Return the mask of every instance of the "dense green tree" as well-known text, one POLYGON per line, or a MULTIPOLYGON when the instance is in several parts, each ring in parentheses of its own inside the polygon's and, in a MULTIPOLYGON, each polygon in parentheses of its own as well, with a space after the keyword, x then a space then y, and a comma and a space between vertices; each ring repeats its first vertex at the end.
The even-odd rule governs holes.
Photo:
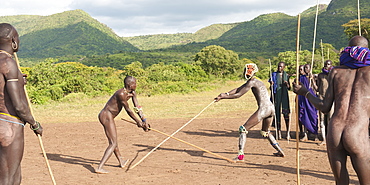
MULTIPOLYGON (((352 20, 347 23, 343 24, 345 34, 348 36, 348 39, 352 38, 354 36, 359 35, 359 24, 358 19, 354 19, 356 20, 352 20)), ((370 19, 366 18, 360 20, 361 28, 361 35, 367 38, 368 40, 370 37, 369 38, 370 27, 370 19)))
MULTIPOLYGON (((275 71, 276 69, 277 64, 282 61, 283 62, 285 62, 286 66, 285 71, 289 74, 291 75, 296 74, 296 67, 297 59, 296 52, 294 51, 288 51, 284 52, 280 52, 278 55, 278 57, 274 59, 274 65, 272 70, 275 71)), ((302 50, 304 51, 300 51, 299 56, 299 65, 307 64, 307 63, 311 64, 311 59, 312 53, 307 50, 302 50)))
POLYGON ((322 68, 324 64, 324 61, 329 60, 331 60, 333 62, 333 66, 339 65, 339 56, 340 52, 330 44, 328 43, 320 43, 320 48, 316 48, 316 52, 321 58, 321 63, 320 68, 322 68))
POLYGON ((44 62, 42 62, 24 71, 28 76, 27 86, 29 95, 32 102, 37 103, 44 103, 50 100, 58 100, 71 93, 82 93, 92 96, 102 94, 110 94, 123 85, 122 76, 121 77, 122 71, 111 68, 88 67, 80 63, 70 62, 60 63, 56 64, 57 60, 53 59, 49 59, 44 62))
POLYGON ((239 69, 241 65, 241 62, 239 61, 237 53, 234 52, 230 50, 226 50, 226 49, 220 46, 215 45, 211 45, 204 48, 199 52, 195 55, 194 59, 195 63, 201 66, 203 70, 209 74, 217 76, 217 77, 221 77, 233 74, 235 74, 237 69, 239 69))

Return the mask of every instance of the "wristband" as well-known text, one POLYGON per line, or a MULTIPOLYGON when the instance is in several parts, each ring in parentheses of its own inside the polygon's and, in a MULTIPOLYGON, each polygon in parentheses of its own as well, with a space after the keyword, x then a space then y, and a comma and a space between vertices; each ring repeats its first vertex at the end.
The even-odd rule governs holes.
POLYGON ((140 106, 135 107, 133 108, 136 113, 140 113, 138 112, 142 111, 142 107, 140 106))
POLYGON ((142 122, 146 122, 146 118, 144 118, 143 120, 142 118, 142 122))
POLYGON ((228 97, 230 95, 228 91, 227 93, 225 93, 228 97))
POLYGON ((37 126, 35 129, 32 124, 31 126, 30 124, 30 128, 35 131, 36 129, 37 131, 40 127, 40 123, 37 121, 35 121, 35 122, 37 126))

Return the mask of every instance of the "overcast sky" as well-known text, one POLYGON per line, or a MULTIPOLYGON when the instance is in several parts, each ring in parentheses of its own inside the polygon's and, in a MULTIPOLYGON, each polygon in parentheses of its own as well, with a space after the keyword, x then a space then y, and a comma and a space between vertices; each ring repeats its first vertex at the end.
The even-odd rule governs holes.
MULTIPOLYGON (((81 9, 89 14, 94 18, 112 28, 118 35, 123 37, 145 35, 175 33, 193 33, 202 28, 213 24, 222 23, 231 23, 249 21, 262 14, 281 12, 294 16, 309 8, 316 5, 318 0, 13 0, 1 2, 0 11, 0 16, 15 15, 49 15, 69 10, 81 9)), ((320 5, 321 4, 329 4, 331 0, 319 0, 320 5)))

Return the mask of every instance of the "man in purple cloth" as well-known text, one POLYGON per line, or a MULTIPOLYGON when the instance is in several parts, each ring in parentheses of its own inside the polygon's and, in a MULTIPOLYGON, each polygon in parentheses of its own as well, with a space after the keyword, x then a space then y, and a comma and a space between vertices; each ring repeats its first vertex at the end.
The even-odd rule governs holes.
MULTIPOLYGON (((317 135, 318 127, 317 121, 318 119, 317 109, 309 102, 305 96, 298 95, 299 111, 299 121, 303 124, 305 128, 304 131, 304 135, 301 141, 307 141, 308 139, 307 133, 306 130, 313 134, 317 135)), ((313 79, 313 76, 310 71, 311 71, 311 66, 308 64, 304 64, 304 69, 305 75, 300 75, 299 79, 300 83, 308 89, 312 94, 316 94, 315 93, 312 87, 316 85, 313 79)))
MULTIPOLYGON (((349 185, 349 176, 347 168, 347 158, 349 155, 353 167, 358 177, 360 185, 370 184, 370 145, 369 134, 370 98, 369 94, 370 90, 370 66, 360 67, 364 65, 368 62, 367 55, 351 51, 343 51, 341 58, 341 65, 333 68, 329 74, 329 85, 324 99, 317 98, 309 91, 304 86, 293 83, 294 92, 307 98, 316 108, 327 114, 331 109, 333 104, 335 104, 333 114, 328 124, 327 141, 327 149, 328 157, 335 179, 337 185, 342 184, 349 185), (356 57, 361 55, 365 56, 360 58, 356 57), (347 67, 351 66, 355 68, 347 67)), ((355 36, 349 42, 351 47, 358 46, 366 50, 367 46, 367 39, 360 36, 355 36)))

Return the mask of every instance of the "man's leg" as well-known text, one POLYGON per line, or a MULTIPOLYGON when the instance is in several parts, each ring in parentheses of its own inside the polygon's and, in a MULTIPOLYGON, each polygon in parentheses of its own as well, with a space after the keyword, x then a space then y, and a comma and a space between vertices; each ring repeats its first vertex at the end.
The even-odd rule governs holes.
MULTIPOLYGON (((108 140, 109 144, 102 158, 98 167, 95 171, 96 173, 100 173, 104 174, 109 172, 105 170, 103 168, 104 165, 111 156, 118 145, 117 144, 117 133, 115 124, 113 119, 108 118, 107 114, 102 116, 99 116, 99 118, 104 128, 106 136, 108 140)), ((119 158, 122 156, 117 156, 115 157, 119 158)), ((116 155, 120 155, 118 152, 116 155)))
POLYGON ((327 144, 326 143, 326 129, 327 115, 325 115, 321 112, 319 112, 320 120, 320 127, 322 138, 323 139, 322 142, 318 144, 319 146, 327 144))
MULTIPOLYGON (((366 122, 365 126, 361 126, 361 128, 358 127, 353 129, 347 129, 345 134, 343 134, 344 140, 343 138, 344 147, 348 152, 350 156, 353 168, 355 170, 359 180, 360 184, 370 184, 370 178, 369 174, 370 170, 370 142, 368 136, 369 134, 367 129, 368 127, 368 123, 366 119, 365 123, 366 122)), ((363 124, 359 123, 357 124, 361 125, 363 124)))
POLYGON ((334 177, 335 177, 336 185, 348 185, 349 183, 349 176, 348 171, 346 166, 347 158, 347 153, 342 147, 338 147, 342 149, 332 149, 332 147, 330 147, 330 143, 328 143, 328 156, 330 164, 334 177))
POLYGON ((1 160, 0 167, 0 184, 10 184, 19 185, 21 182, 21 166, 20 164, 23 156, 24 148, 24 133, 23 129, 24 129, 21 125, 17 125, 12 123, 4 122, 0 122, 1 126, 0 127, 0 162, 1 160))
POLYGON ((272 119, 272 117, 268 117, 264 119, 263 120, 262 124, 262 128, 261 132, 260 132, 263 137, 267 137, 270 143, 273 147, 273 148, 277 150, 277 153, 274 153, 274 155, 282 157, 286 156, 285 155, 283 151, 280 147, 279 145, 272 134, 268 131, 268 129, 272 119))
POLYGON ((246 143, 247 134, 248 132, 244 126, 240 126, 239 129, 239 138, 238 149, 239 147, 238 156, 233 160, 238 161, 243 161, 244 159, 244 147, 246 143))
POLYGON ((281 112, 282 114, 281 110, 282 102, 280 97, 276 96, 275 97, 275 116, 276 120, 275 123, 276 127, 275 127, 277 130, 277 134, 276 138, 278 139, 282 139, 281 132, 281 112))
MULTIPOLYGON (((246 143, 247 134, 249 129, 250 129, 256 125, 257 125, 259 121, 258 117, 259 115, 258 111, 256 111, 247 121, 245 124, 239 127, 239 137, 238 148, 239 148, 238 152, 238 156, 235 158, 233 159, 236 161, 243 161, 244 159, 244 147, 246 143)), ((268 123, 271 124, 271 123, 272 122, 268 123)))
POLYGON ((303 137, 299 140, 302 141, 307 141, 308 140, 307 131, 305 127, 304 126, 300 120, 299 122, 300 136, 303 137))
POLYGON ((287 131, 286 134, 286 139, 289 140, 291 139, 290 132, 290 113, 283 113, 284 118, 287 131))
POLYGON ((119 151, 118 144, 117 142, 117 146, 114 150, 114 153, 116 157, 119 162, 119 167, 124 168, 129 161, 128 159, 126 160, 124 160, 119 151))

